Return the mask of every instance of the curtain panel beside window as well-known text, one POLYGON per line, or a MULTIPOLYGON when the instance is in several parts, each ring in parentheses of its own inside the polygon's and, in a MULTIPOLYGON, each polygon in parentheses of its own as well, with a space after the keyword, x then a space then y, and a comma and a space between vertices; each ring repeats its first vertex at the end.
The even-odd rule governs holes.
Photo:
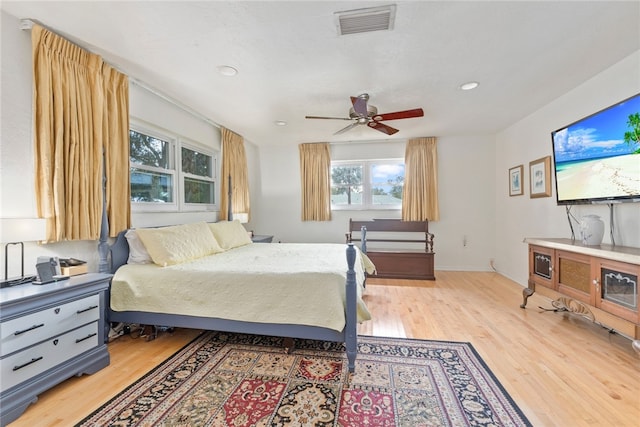
POLYGON ((249 187, 246 154, 244 146, 244 141, 243 137, 223 127, 221 128, 222 140, 222 154, 221 183, 221 197, 220 212, 219 216, 221 220, 228 220, 228 212, 229 202, 228 198, 229 190, 229 177, 231 177, 232 195, 231 194, 232 213, 243 213, 247 214, 250 221, 250 206, 249 187))
POLYGON ((129 78, 124 74, 119 72, 107 64, 103 64, 103 78, 105 93, 104 121, 102 126, 104 147, 106 212, 109 226, 110 237, 116 237, 119 232, 131 227, 131 195, 129 159, 130 155, 129 132, 129 78))
POLYGON ((305 144, 299 144, 300 167, 301 179, 302 201, 302 212, 301 216, 303 221, 331 221, 331 180, 330 176, 331 166, 329 143, 307 143, 305 144))
POLYGON ((437 154, 437 139, 432 137, 409 139, 405 151, 405 178, 402 202, 402 221, 422 221, 426 220, 433 221, 439 220, 437 154))
POLYGON ((32 27, 32 43, 34 94, 33 98, 36 189, 36 200, 39 217, 45 218, 47 223, 46 242, 68 240, 95 240, 99 238, 103 209, 103 188, 104 164, 107 163, 107 204, 110 220, 119 225, 111 228, 113 234, 129 226, 129 200, 120 198, 121 193, 128 193, 128 79, 104 63, 100 57, 85 50, 38 25, 32 27))

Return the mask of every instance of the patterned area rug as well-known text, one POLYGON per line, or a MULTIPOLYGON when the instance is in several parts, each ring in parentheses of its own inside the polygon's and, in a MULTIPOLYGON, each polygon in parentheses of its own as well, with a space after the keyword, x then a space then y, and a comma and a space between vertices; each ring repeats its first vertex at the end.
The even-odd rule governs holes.
POLYGON ((78 426, 336 426, 531 426, 529 422, 469 343, 381 338, 360 336, 355 374, 348 374, 346 356, 342 344, 296 339, 296 348, 289 354, 284 352, 281 338, 211 332, 205 332, 160 365, 82 421, 78 426))

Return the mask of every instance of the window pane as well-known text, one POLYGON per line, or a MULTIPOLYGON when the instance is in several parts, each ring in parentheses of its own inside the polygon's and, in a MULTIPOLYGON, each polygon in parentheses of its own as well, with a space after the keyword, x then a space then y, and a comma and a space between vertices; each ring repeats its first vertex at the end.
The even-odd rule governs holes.
POLYGON ((331 203, 338 205, 351 205, 355 204, 362 205, 362 195, 363 187, 362 183, 363 169, 361 165, 340 165, 331 167, 331 203))
POLYGON ((371 186, 372 204, 377 205, 398 205, 402 203, 402 191, 404 179, 404 164, 376 164, 371 166, 371 186))
POLYGON ((204 181, 191 178, 184 178, 185 203, 191 203, 214 204, 214 182, 204 181))
POLYGON ((130 160, 132 163, 168 169, 170 168, 170 143, 151 136, 130 130, 130 160))
POLYGON ((336 205, 359 205, 363 204, 362 197, 363 186, 351 186, 349 187, 343 187, 339 189, 337 188, 332 188, 331 204, 336 205))
POLYGON ((169 174, 158 173, 135 168, 131 168, 131 201, 136 202, 150 202, 163 203, 173 202, 172 198, 173 190, 173 177, 169 174))
POLYGON ((212 177, 212 157, 208 155, 197 152, 187 148, 182 147, 181 151, 182 165, 182 171, 191 174, 206 177, 212 177))

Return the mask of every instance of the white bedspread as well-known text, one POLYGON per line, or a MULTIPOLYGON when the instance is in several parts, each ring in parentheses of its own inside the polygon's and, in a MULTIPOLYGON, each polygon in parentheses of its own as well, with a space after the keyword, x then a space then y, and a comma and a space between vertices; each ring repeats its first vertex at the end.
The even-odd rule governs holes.
MULTIPOLYGON (((296 324, 323 327, 339 331, 345 327, 345 287, 347 267, 345 244, 303 244, 283 243, 277 244, 251 244, 185 263, 164 267, 153 264, 139 265, 125 265, 118 269, 112 281, 110 305, 113 311, 134 311, 155 312, 219 318, 233 320, 266 323, 296 324)), ((358 321, 370 320, 370 314, 361 297, 366 269, 371 273, 374 267, 370 260, 358 250, 355 267, 358 292, 358 321)))

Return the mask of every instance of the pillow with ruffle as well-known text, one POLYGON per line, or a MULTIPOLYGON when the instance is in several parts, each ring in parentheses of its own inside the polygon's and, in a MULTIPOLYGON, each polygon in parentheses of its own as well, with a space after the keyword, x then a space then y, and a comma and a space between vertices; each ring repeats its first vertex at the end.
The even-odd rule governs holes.
POLYGON ((141 240, 139 238, 135 229, 130 229, 125 233, 125 237, 128 243, 129 247, 129 255, 127 263, 130 264, 149 264, 154 263, 152 259, 141 240))

